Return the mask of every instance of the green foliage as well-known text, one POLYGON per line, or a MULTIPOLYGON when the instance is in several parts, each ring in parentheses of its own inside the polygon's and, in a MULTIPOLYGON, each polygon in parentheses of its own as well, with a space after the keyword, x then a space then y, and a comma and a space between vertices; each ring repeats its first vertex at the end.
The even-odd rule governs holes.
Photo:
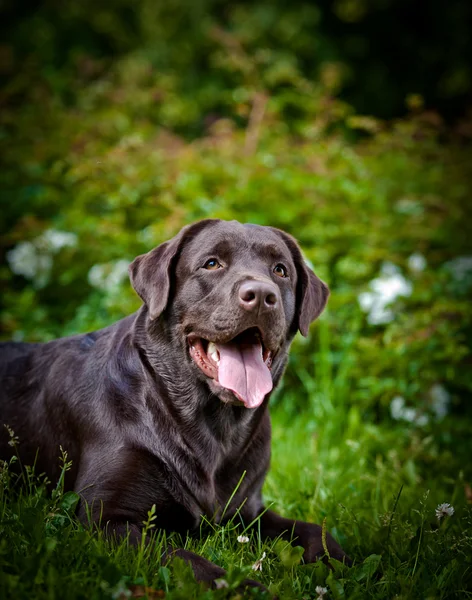
POLYGON ((450 2, 447 6, 440 0, 409 6, 406 2, 378 0, 327 0, 284 2, 280 0, 234 1, 206 0, 156 2, 152 0, 83 0, 79 3, 72 0, 52 0, 39 4, 31 0, 3 0, 0 27, 3 39, 1 76, 9 83, 10 90, 19 97, 28 86, 28 79, 16 75, 25 70, 29 78, 40 72, 47 84, 68 103, 73 101, 69 75, 78 69, 87 80, 95 79, 114 57, 137 51, 146 55, 154 68, 178 80, 178 91, 165 116, 189 128, 200 128, 199 113, 226 115, 232 94, 244 99, 248 92, 247 86, 255 85, 276 92, 288 118, 303 110, 290 86, 319 80, 362 113, 390 118, 405 114, 405 108, 433 107, 455 120, 469 109, 472 89, 470 26, 472 11, 470 4, 464 1, 450 2), (185 113, 178 109, 186 104, 185 113))
POLYGON ((145 59, 129 57, 117 62, 112 70, 78 92, 76 108, 56 107, 57 96, 47 93, 41 103, 41 119, 34 106, 4 112, 2 145, 10 150, 4 171, 5 221, 10 227, 4 239, 5 248, 18 250, 17 276, 6 266, 0 271, 6 292, 2 324, 6 335, 21 339, 40 340, 101 327, 134 310, 139 304, 126 279, 126 262, 176 233, 183 224, 208 216, 237 219, 278 226, 296 235, 318 273, 328 281, 333 291, 328 313, 318 330, 330 339, 313 339, 303 346, 298 342, 287 382, 302 381, 305 386, 317 386, 320 378, 313 378, 312 356, 321 342, 328 345, 326 370, 350 370, 350 401, 366 408, 388 402, 398 394, 428 410, 428 392, 435 383, 447 384, 457 399, 471 387, 470 370, 466 369, 470 315, 467 299, 471 281, 454 272, 454 260, 468 253, 467 200, 470 187, 469 150, 451 144, 443 146, 433 125, 421 117, 389 126, 378 123, 379 132, 356 146, 347 145, 342 135, 329 133, 333 124, 342 122, 342 113, 325 111, 323 101, 312 97, 318 109, 297 125, 298 135, 291 135, 277 105, 277 96, 249 95, 244 105, 253 116, 244 130, 225 118, 214 123, 203 137, 188 143, 162 125, 162 110, 187 110, 174 104, 173 82, 154 71, 145 59), (393 307, 395 318, 384 326, 368 325, 359 307, 358 296, 369 289, 369 282, 377 277, 384 263, 394 263, 412 284, 412 295, 397 300, 393 307), (417 253, 426 256, 427 267, 420 272, 408 267, 408 258, 417 253), (56 231, 72 233, 77 237, 59 247, 53 238, 56 231), (163 99, 155 106, 156 89, 162 91, 163 99))
MULTIPOLYGON (((175 234, 184 224, 209 216, 277 226, 297 236, 308 259, 333 291, 327 309, 307 339, 296 338, 284 380, 273 401, 275 412, 273 467, 265 487, 266 500, 285 515, 326 524, 355 560, 354 569, 302 564, 300 550, 279 540, 268 544, 253 534, 248 544, 237 543, 237 523, 212 528, 209 537, 186 541, 187 546, 228 569, 227 586, 210 592, 201 588, 184 564, 160 565, 161 532, 154 532, 152 506, 146 526, 153 543, 130 549, 125 542, 110 544, 98 533, 80 526, 73 515, 78 496, 63 492, 62 479, 48 496, 44 481, 24 464, 18 481, 6 465, 1 474, 0 533, 0 596, 24 598, 123 598, 160 590, 169 598, 234 598, 241 579, 255 576, 282 598, 317 598, 316 586, 327 587, 331 598, 423 598, 465 597, 471 582, 471 515, 465 494, 472 479, 470 431, 472 378, 470 365, 472 265, 468 205, 472 187, 471 148, 461 138, 446 132, 438 115, 422 110, 421 97, 410 97, 411 116, 391 123, 360 114, 336 98, 345 74, 321 36, 320 8, 305 4, 303 10, 275 3, 235 4, 230 11, 221 2, 171 3, 142 2, 131 18, 128 0, 121 0, 113 10, 87 2, 61 4, 60 16, 52 1, 9 32, 11 44, 21 39, 3 90, 0 118, 2 264, 2 336, 37 342, 100 328, 134 311, 140 304, 127 279, 126 266, 133 258, 175 234), (452 502, 456 514, 438 522, 433 509, 442 502, 452 502), (319 52, 308 69, 312 40, 319 52), (266 552, 260 573, 250 568, 266 552), (60 36, 57 20, 68 23, 60 36)), ((364 18, 352 3, 338 2, 335 9, 345 21, 364 18)))

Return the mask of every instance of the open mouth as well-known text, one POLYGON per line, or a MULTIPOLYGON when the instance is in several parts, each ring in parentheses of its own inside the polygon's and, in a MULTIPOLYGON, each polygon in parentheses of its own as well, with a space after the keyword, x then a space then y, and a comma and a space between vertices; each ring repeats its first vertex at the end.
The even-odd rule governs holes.
POLYGON ((206 376, 216 381, 224 388, 229 390, 248 408, 254 408, 260 405, 273 386, 270 369, 272 362, 272 352, 264 346, 262 336, 257 328, 251 328, 239 334, 231 340, 225 343, 214 342, 191 334, 188 339, 189 343, 190 356, 206 376))

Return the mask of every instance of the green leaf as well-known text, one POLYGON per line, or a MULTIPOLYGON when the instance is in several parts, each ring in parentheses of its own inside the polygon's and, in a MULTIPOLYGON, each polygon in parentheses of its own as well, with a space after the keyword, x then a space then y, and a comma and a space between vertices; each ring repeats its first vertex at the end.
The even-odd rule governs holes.
POLYGON ((332 595, 335 600, 341 599, 345 597, 344 587, 341 581, 335 578, 334 573, 330 573, 327 578, 326 582, 330 589, 332 595))
POLYGON ((60 506, 64 511, 69 512, 74 512, 80 499, 80 495, 72 491, 69 491, 64 494, 61 501, 60 506))
POLYGON ((369 581, 377 570, 379 566, 382 556, 376 554, 372 554, 365 559, 361 565, 354 569, 352 575, 355 580, 359 582, 365 581, 369 581))
POLYGON ((293 547, 290 543, 284 542, 283 540, 279 540, 274 546, 274 550, 281 562, 284 567, 288 569, 298 566, 301 562, 304 551, 304 548, 300 546, 293 547))
POLYGON ((170 583, 171 575, 170 570, 168 567, 162 566, 158 569, 159 579, 163 582, 164 586, 167 590, 170 583))

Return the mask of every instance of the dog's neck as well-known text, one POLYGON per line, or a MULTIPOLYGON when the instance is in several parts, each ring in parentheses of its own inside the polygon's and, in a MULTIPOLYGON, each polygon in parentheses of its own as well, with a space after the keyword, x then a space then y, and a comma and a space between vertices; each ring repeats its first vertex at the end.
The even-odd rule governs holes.
POLYGON ((140 355, 141 361, 155 387, 157 397, 161 398, 163 406, 155 408, 165 409, 168 417, 178 424, 178 428, 193 445, 197 443, 205 445, 211 450, 215 443, 220 448, 224 445, 230 453, 237 448, 241 450, 253 435, 267 410, 269 397, 255 410, 223 403, 210 389, 206 382, 196 378, 193 365, 190 361, 183 339, 169 323, 170 319, 157 319, 153 322, 149 318, 147 309, 144 305, 136 315, 133 327, 132 337, 133 343, 140 355), (202 437, 202 429, 206 433, 202 437))

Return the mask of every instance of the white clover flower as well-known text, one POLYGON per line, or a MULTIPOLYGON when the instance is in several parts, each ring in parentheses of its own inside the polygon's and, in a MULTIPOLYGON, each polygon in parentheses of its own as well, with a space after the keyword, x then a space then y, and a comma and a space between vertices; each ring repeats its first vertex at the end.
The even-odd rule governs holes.
POLYGON ((430 388, 431 406, 433 411, 437 419, 437 420, 441 420, 448 414, 449 410, 450 401, 451 397, 445 387, 440 384, 435 384, 430 388))
POLYGON ((448 503, 442 503, 436 508, 435 512, 438 519, 439 520, 446 516, 452 516, 454 513, 454 508, 448 503))
POLYGON ((257 570, 262 571, 262 563, 266 556, 266 554, 264 551, 260 559, 257 559, 253 565, 252 566, 252 570, 257 571, 257 570))
MULTIPOLYGON (((108 587, 107 591, 111 591, 111 596, 113 600, 123 600, 132 596, 132 591, 126 587, 126 584, 120 580, 116 586, 111 589, 108 587)), ((106 589, 103 586, 102 589, 106 589)))
POLYGON ((249 541, 249 537, 244 535, 240 535, 237 537, 237 541, 240 543, 248 543, 249 541))
POLYGON ((425 258, 422 254, 418 253, 413 253, 408 259, 408 268, 414 273, 418 273, 423 272, 427 265, 427 262, 425 258))
POLYGON ((215 579, 215 585, 216 589, 219 589, 228 588, 229 586, 228 582, 225 579, 221 578, 219 579, 215 579))
POLYGON ((323 600, 324 596, 326 595, 328 591, 326 587, 318 586, 316 586, 315 591, 316 594, 318 594, 317 600, 323 600))
POLYGON ((412 284, 401 273, 398 267, 392 263, 387 262, 382 265, 380 276, 369 282, 370 291, 359 294, 358 300, 362 310, 368 313, 367 319, 369 323, 374 325, 385 324, 392 321, 394 317, 394 312, 388 306, 401 296, 409 296, 412 292, 412 284))

